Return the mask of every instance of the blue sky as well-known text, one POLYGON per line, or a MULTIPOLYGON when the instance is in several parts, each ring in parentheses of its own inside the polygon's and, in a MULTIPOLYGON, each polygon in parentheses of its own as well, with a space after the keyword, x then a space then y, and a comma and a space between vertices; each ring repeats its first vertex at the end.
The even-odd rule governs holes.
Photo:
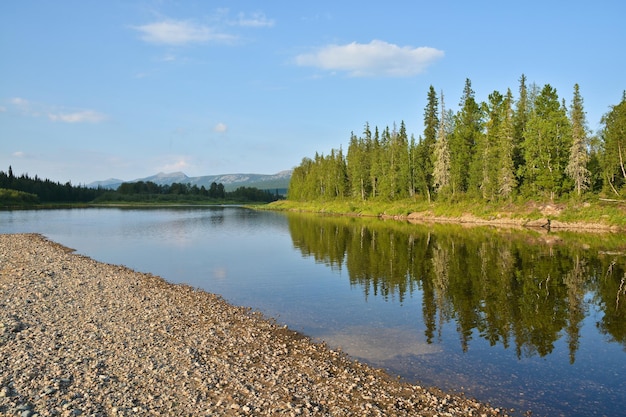
POLYGON ((590 129, 597 131, 602 114, 619 102, 626 87, 626 5, 622 0, 606 1, 384 1, 192 1, 145 0, 135 1, 10 1, 0 1, 0 168, 58 181, 84 184, 113 177, 128 181, 161 172, 181 171, 191 176, 233 173, 274 173, 297 166, 303 157, 347 146, 352 130, 360 136, 365 123, 382 128, 404 121, 408 132, 417 138, 423 132, 423 114, 429 85, 444 93, 446 107, 456 111, 466 78, 470 79, 479 102, 495 90, 505 93, 510 87, 516 97, 521 73, 540 87, 550 83, 569 106, 574 84, 579 83, 590 129))

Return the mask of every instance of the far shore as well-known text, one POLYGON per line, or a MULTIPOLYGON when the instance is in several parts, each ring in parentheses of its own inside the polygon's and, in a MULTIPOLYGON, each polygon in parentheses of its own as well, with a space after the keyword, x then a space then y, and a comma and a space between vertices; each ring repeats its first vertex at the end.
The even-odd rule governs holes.
POLYGON ((419 223, 453 223, 471 226, 488 226, 514 228, 527 228, 547 230, 562 230, 586 232, 615 233, 626 231, 626 202, 615 203, 603 212, 603 208, 587 203, 581 203, 574 205, 546 203, 545 204, 531 203, 524 205, 512 205, 497 207, 481 206, 477 207, 462 207, 451 210, 445 208, 445 204, 438 205, 421 203, 413 206, 410 202, 403 202, 395 205, 391 203, 356 203, 351 201, 327 202, 296 202, 287 200, 272 203, 259 207, 270 210, 317 213, 359 217, 374 217, 419 223), (472 209, 480 211, 481 215, 475 214, 472 209))

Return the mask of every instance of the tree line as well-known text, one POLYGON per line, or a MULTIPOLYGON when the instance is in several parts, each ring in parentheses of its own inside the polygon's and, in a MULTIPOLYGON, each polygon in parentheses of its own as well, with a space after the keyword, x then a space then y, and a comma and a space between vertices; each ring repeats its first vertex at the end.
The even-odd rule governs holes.
POLYGON ((242 186, 233 191, 228 192, 222 183, 212 183, 209 187, 178 183, 167 185, 160 185, 150 181, 141 181, 129 183, 123 183, 115 190, 98 187, 75 186, 68 182, 64 184, 46 179, 42 179, 37 176, 32 178, 27 174, 15 176, 10 165, 8 172, 0 171, 0 203, 6 205, 14 204, 18 205, 44 203, 89 203, 118 202, 193 202, 216 201, 257 202, 269 202, 279 200, 281 196, 268 190, 242 186))
POLYGON ((226 201, 249 202, 271 202, 282 198, 278 193, 251 187, 240 186, 234 191, 226 191, 224 185, 221 183, 212 182, 208 189, 203 185, 199 187, 195 184, 173 183, 160 185, 150 181, 140 181, 131 183, 123 183, 114 191, 107 192, 95 200, 95 202, 106 201, 149 201, 156 202, 181 201, 226 201))
MULTIPOLYGON (((31 178, 28 174, 14 175, 13 171, 10 165, 7 172, 0 171, 0 189, 9 190, 22 193, 21 195, 26 202, 33 203, 86 203, 91 201, 102 195, 105 190, 80 186, 74 186, 70 182, 62 183, 40 178, 36 175, 31 178)), ((3 193, 7 195, 10 193, 3 193)))
POLYGON ((300 201, 343 198, 396 200, 406 198, 457 200, 461 198, 476 198, 488 201, 508 201, 518 198, 554 199, 571 196, 579 198, 585 195, 626 196, 626 91, 620 103, 611 107, 601 120, 602 128, 595 134, 588 128, 583 101, 578 84, 574 86, 571 104, 560 99, 555 88, 548 84, 541 88, 534 84, 529 85, 523 74, 519 81, 519 95, 515 99, 510 89, 504 94, 494 90, 485 102, 477 103, 470 79, 466 80, 457 113, 445 108, 443 91, 438 96, 434 86, 430 86, 424 111, 424 131, 416 140, 414 135, 408 136, 404 120, 397 126, 372 129, 366 122, 362 135, 351 134, 347 154, 341 149, 334 149, 327 155, 316 153, 314 158, 305 157, 293 172, 288 193, 288 199, 300 201))

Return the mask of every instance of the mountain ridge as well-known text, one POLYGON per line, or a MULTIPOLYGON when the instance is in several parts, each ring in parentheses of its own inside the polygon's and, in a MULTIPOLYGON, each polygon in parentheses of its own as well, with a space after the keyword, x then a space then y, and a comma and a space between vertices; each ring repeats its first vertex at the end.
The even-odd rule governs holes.
POLYGON ((168 173, 162 172, 146 177, 128 181, 112 178, 106 180, 96 181, 86 185, 88 187, 95 188, 99 187, 109 189, 117 189, 122 183, 145 182, 149 181, 159 185, 170 185, 173 183, 179 183, 195 185, 199 187, 203 186, 208 189, 213 182, 223 184, 226 191, 231 191, 243 186, 274 190, 276 189, 285 190, 288 188, 292 170, 284 170, 274 174, 235 173, 231 174, 207 175, 203 176, 191 177, 180 171, 168 173))

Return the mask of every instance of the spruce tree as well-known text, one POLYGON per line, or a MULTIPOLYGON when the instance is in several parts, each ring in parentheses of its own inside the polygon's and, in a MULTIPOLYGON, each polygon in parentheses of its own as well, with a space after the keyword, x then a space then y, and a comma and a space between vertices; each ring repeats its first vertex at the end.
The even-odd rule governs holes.
POLYGON ((513 156, 515 172, 521 174, 524 161, 522 146, 524 139, 524 134, 530 113, 529 94, 526 84, 526 77, 523 73, 519 80, 519 96, 517 101, 513 119, 514 130, 513 131, 513 156))
POLYGON ((515 151, 516 147, 514 133, 514 123, 513 100, 512 92, 509 88, 503 104, 499 135, 498 156, 498 166, 499 170, 498 183, 498 193, 501 198, 509 198, 513 193, 516 188, 517 184, 515 173, 516 172, 515 161, 515 151))
POLYGON ((431 201, 431 192, 433 188, 433 155, 437 138, 437 132, 439 125, 439 119, 438 115, 439 107, 437 95, 434 86, 430 85, 427 97, 427 104, 424 111, 424 130, 423 137, 420 137, 414 151, 414 182, 419 193, 426 197, 429 202, 431 201))
POLYGON ((583 100, 580 94, 579 85, 575 83, 572 103, 570 109, 570 120, 572 128, 572 141, 568 163, 566 167, 566 173, 574 182, 575 189, 578 196, 590 186, 590 172, 587 168, 589 161, 589 155, 587 151, 588 141, 588 130, 586 120, 585 112, 583 108, 583 100))
POLYGON ((488 117, 486 123, 486 131, 482 140, 477 143, 474 164, 474 177, 479 178, 478 186, 484 199, 491 200, 496 199, 499 180, 499 167, 500 163, 499 159, 500 133, 503 115, 503 103, 504 99, 501 93, 495 91, 488 96, 487 111, 488 117))
POLYGON ((397 149, 397 156, 398 160, 397 169, 397 198, 404 198, 412 195, 411 188, 410 174, 409 145, 408 135, 406 129, 405 122, 401 121, 399 130, 396 136, 395 145, 397 149))
MULTIPOLYGON (((483 117, 481 109, 474 97, 474 92, 471 87, 471 81, 467 78, 459 106, 460 104, 461 109, 457 114, 455 120, 455 127, 453 135, 449 138, 450 162, 450 184, 452 193, 463 192, 468 190, 470 179, 470 168, 475 150, 476 144, 480 139, 479 137, 482 133, 482 122, 483 117)), ((479 179, 473 178, 474 188, 478 188, 479 179)))

